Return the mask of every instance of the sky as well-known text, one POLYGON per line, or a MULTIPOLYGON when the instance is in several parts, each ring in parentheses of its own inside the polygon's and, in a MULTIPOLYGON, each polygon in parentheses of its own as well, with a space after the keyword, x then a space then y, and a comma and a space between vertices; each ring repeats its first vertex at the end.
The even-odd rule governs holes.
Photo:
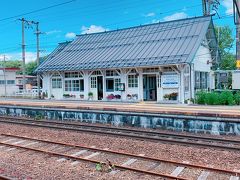
MULTIPOLYGON (((18 19, 23 17, 28 20, 39 22, 40 30, 42 33, 40 36, 40 48, 41 56, 44 56, 48 54, 61 42, 73 40, 78 34, 92 33, 112 30, 135 26, 146 24, 173 20, 178 19, 198 16, 202 16, 202 8, 201 4, 202 0, 123 0, 119 1, 113 0, 90 0, 86 1, 80 0, 72 0, 74 1, 68 0, 9 0, 0 2, 1 7, 0 22, 0 60, 5 53, 8 60, 21 60, 21 45, 22 41, 21 32, 21 23, 18 19), (29 14, 23 16, 23 14, 53 6, 64 2, 69 2, 68 3, 29 14)), ((230 26, 234 34, 235 28, 231 14, 232 14, 232 0, 221 0, 218 12, 219 18, 216 14, 213 18, 215 25, 222 26, 226 25, 230 26)), ((26 26, 25 30, 26 58, 27 63, 36 59, 36 35, 34 34, 36 31, 35 26, 26 26)))

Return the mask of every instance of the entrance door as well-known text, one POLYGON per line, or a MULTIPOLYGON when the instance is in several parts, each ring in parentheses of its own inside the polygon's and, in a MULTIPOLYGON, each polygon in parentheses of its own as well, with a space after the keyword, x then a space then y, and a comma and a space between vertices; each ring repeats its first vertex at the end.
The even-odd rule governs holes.
POLYGON ((103 77, 102 76, 98 76, 97 79, 97 92, 98 100, 102 100, 103 98, 103 77))
POLYGON ((143 75, 143 90, 144 100, 147 101, 156 101, 157 99, 157 88, 156 79, 156 75, 143 75))

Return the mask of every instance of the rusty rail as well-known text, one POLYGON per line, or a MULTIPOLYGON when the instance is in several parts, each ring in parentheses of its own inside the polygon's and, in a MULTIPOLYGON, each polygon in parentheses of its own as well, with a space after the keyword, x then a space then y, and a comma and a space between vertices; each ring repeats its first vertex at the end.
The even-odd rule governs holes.
POLYGON ((199 142, 195 142, 173 139, 169 139, 168 135, 169 136, 175 137, 183 139, 198 140, 202 140, 222 142, 226 142, 234 144, 239 144, 240 146, 240 141, 227 139, 215 138, 202 137, 194 135, 179 135, 168 133, 149 132, 140 130, 135 130, 124 128, 108 127, 93 125, 81 125, 74 123, 66 123, 53 121, 33 120, 28 119, 24 118, 13 117, 5 118, 7 119, 11 119, 10 121, 2 120, 0 120, 0 122, 7 123, 12 123, 16 124, 34 126, 47 128, 51 128, 65 130, 79 131, 83 132, 92 133, 105 134, 115 136, 119 136, 138 139, 154 141, 158 141, 170 143, 174 144, 189 145, 204 147, 211 148, 216 148, 220 149, 229 150, 240 151, 240 147, 236 147, 228 146, 221 145, 209 144, 205 142, 201 143, 199 142), (113 130, 125 132, 126 133, 121 133, 109 132, 105 130, 113 130), (12 119, 16 118, 23 121, 27 121, 25 122, 20 122, 12 119), (153 135, 154 135, 165 136, 163 137, 153 137, 153 135), (138 133, 137 135, 135 134, 129 134, 129 132, 138 133), (76 126, 74 127, 65 127, 67 126, 76 126), (88 129, 84 129, 84 127, 90 128, 88 129), (140 135, 144 133, 146 134, 144 135, 140 135), (53 125, 48 125, 50 124, 55 124, 53 125), (56 126, 58 125, 63 125, 61 126, 56 126), (79 128, 76 127, 81 127, 79 128))
POLYGON ((116 151, 103 149, 85 146, 86 145, 78 145, 61 142, 52 141, 35 138, 30 138, 25 136, 21 136, 8 134, 2 134, 4 133, 0 134, 0 135, 8 137, 18 138, 23 139, 35 141, 46 143, 54 144, 57 145, 61 145, 76 148, 80 148, 103 152, 108 153, 115 154, 132 157, 140 159, 142 159, 157 162, 171 163, 172 164, 186 167, 203 169, 207 170, 212 171, 230 174, 235 176, 239 176, 240 174, 240 172, 224 169, 210 167, 193 164, 185 163, 181 162, 173 161, 162 159, 150 157, 142 156, 134 154, 116 151))
POLYGON ((14 178, 6 177, 8 176, 2 175, 0 173, 0 180, 14 180, 14 178))
MULTIPOLYGON (((10 147, 19 148, 27 150, 31 150, 32 151, 46 154, 54 156, 64 157, 64 158, 73 160, 78 161, 83 161, 92 163, 96 164, 97 163, 102 163, 102 162, 94 160, 78 157, 73 156, 65 154, 59 153, 43 150, 27 147, 5 143, 0 142, 1 145, 9 146, 10 147)), ((184 178, 173 176, 166 174, 154 172, 129 167, 120 165, 115 165, 114 164, 115 168, 122 170, 127 170, 136 172, 150 175, 155 176, 156 176, 173 179, 182 180, 186 180, 188 179, 184 178)))

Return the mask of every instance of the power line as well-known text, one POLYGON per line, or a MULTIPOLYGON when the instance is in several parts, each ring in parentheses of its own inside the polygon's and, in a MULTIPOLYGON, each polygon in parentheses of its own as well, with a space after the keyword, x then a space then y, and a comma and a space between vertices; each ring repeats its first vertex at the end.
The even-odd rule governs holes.
MULTIPOLYGON (((196 22, 190 22, 192 23, 187 22, 189 23, 185 23, 173 28, 173 27, 170 26, 166 28, 154 31, 152 33, 162 32, 170 29, 174 29, 182 27, 185 27, 193 24, 196 22)), ((60 41, 51 41, 53 42, 43 43, 42 42, 42 47, 56 47, 56 44, 60 41)), ((0 49, 0 50, 4 50, 13 49, 11 48, 20 49, 15 46, 11 47, 9 47, 2 49, 0 49)), ((220 18, 223 19, 231 17, 234 17, 231 15, 227 15, 220 18)), ((36 44, 30 44, 26 46, 34 48, 35 47, 34 45, 36 44)), ((219 20, 219 18, 213 18, 213 20, 219 20)), ((137 35, 140 36, 146 35, 144 34, 140 34, 142 35, 137 35)), ((202 20, 203 23, 206 20, 202 20)), ((137 37, 137 36, 133 36, 136 37, 137 37)), ((47 39, 49 39, 48 37, 47 39)))
MULTIPOLYGON (((71 11, 73 10, 65 11, 61 12, 61 15, 59 16, 54 16, 54 18, 56 18, 60 19, 62 17, 67 17, 71 16, 72 19, 75 13, 79 14, 79 9, 81 13, 85 13, 91 16, 93 15, 100 14, 108 12, 113 12, 117 11, 113 9, 121 9, 121 7, 117 6, 111 6, 109 7, 103 7, 103 10, 97 11, 92 12, 93 10, 86 9, 90 7, 82 8, 78 8, 77 11, 71 11), (62 15, 62 14, 66 14, 67 15, 62 15)), ((126 10, 130 8, 142 7, 140 6, 145 5, 149 5, 149 3, 150 2, 146 2, 146 4, 145 3, 141 3, 135 4, 137 3, 132 3, 132 5, 128 7, 126 6, 123 7, 125 11, 126 10)), ((47 19, 48 23, 51 16, 42 15, 44 16, 44 19, 47 19)), ((152 3, 150 4, 151 6, 155 7, 159 4, 157 1, 156 3, 152 3)), ((161 3, 161 5, 163 4, 167 4, 170 2, 161 3)), ((37 18, 42 17, 36 15, 37 18)), ((98 6, 97 6, 98 8, 100 7, 98 6)), ((59 14, 58 12, 57 15, 59 14)), ((182 10, 181 8, 180 10, 182 10)))
POLYGON ((31 14, 43 11, 53 8, 67 4, 71 3, 77 0, 72 0, 70 1, 69 1, 57 4, 43 8, 39 9, 24 13, 12 16, 6 18, 0 19, 0 21, 5 21, 10 19, 14 19, 19 17, 31 14))

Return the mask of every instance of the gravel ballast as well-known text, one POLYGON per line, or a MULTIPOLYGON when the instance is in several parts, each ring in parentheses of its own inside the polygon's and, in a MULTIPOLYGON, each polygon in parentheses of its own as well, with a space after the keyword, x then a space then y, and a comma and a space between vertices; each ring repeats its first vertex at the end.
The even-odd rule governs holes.
MULTIPOLYGON (((70 131, 58 130, 17 125, 0 123, 0 133, 8 133, 13 135, 17 135, 48 140, 88 146, 94 146, 98 148, 106 148, 117 151, 135 154, 144 154, 146 156, 168 160, 172 160, 180 162, 189 162, 190 164, 194 164, 237 171, 240 170, 240 152, 209 149, 197 147, 191 147, 143 141, 119 137, 115 137, 76 132, 70 131)), ((126 171, 117 173, 113 175, 109 175, 109 173, 99 172, 95 170, 95 165, 85 162, 81 162, 74 166, 71 165, 72 161, 57 162, 58 157, 52 157, 38 153, 20 150, 5 151, 1 149, 0 154, 0 170, 7 172, 13 171, 17 173, 19 177, 27 179, 97 179, 135 179, 141 177, 140 179, 152 179, 155 177, 143 175, 140 176, 136 173, 126 171)), ((192 172, 186 172, 190 177, 192 172)), ((154 178, 158 180, 162 178, 154 178)), ((194 176, 196 179, 196 174, 194 176)))

